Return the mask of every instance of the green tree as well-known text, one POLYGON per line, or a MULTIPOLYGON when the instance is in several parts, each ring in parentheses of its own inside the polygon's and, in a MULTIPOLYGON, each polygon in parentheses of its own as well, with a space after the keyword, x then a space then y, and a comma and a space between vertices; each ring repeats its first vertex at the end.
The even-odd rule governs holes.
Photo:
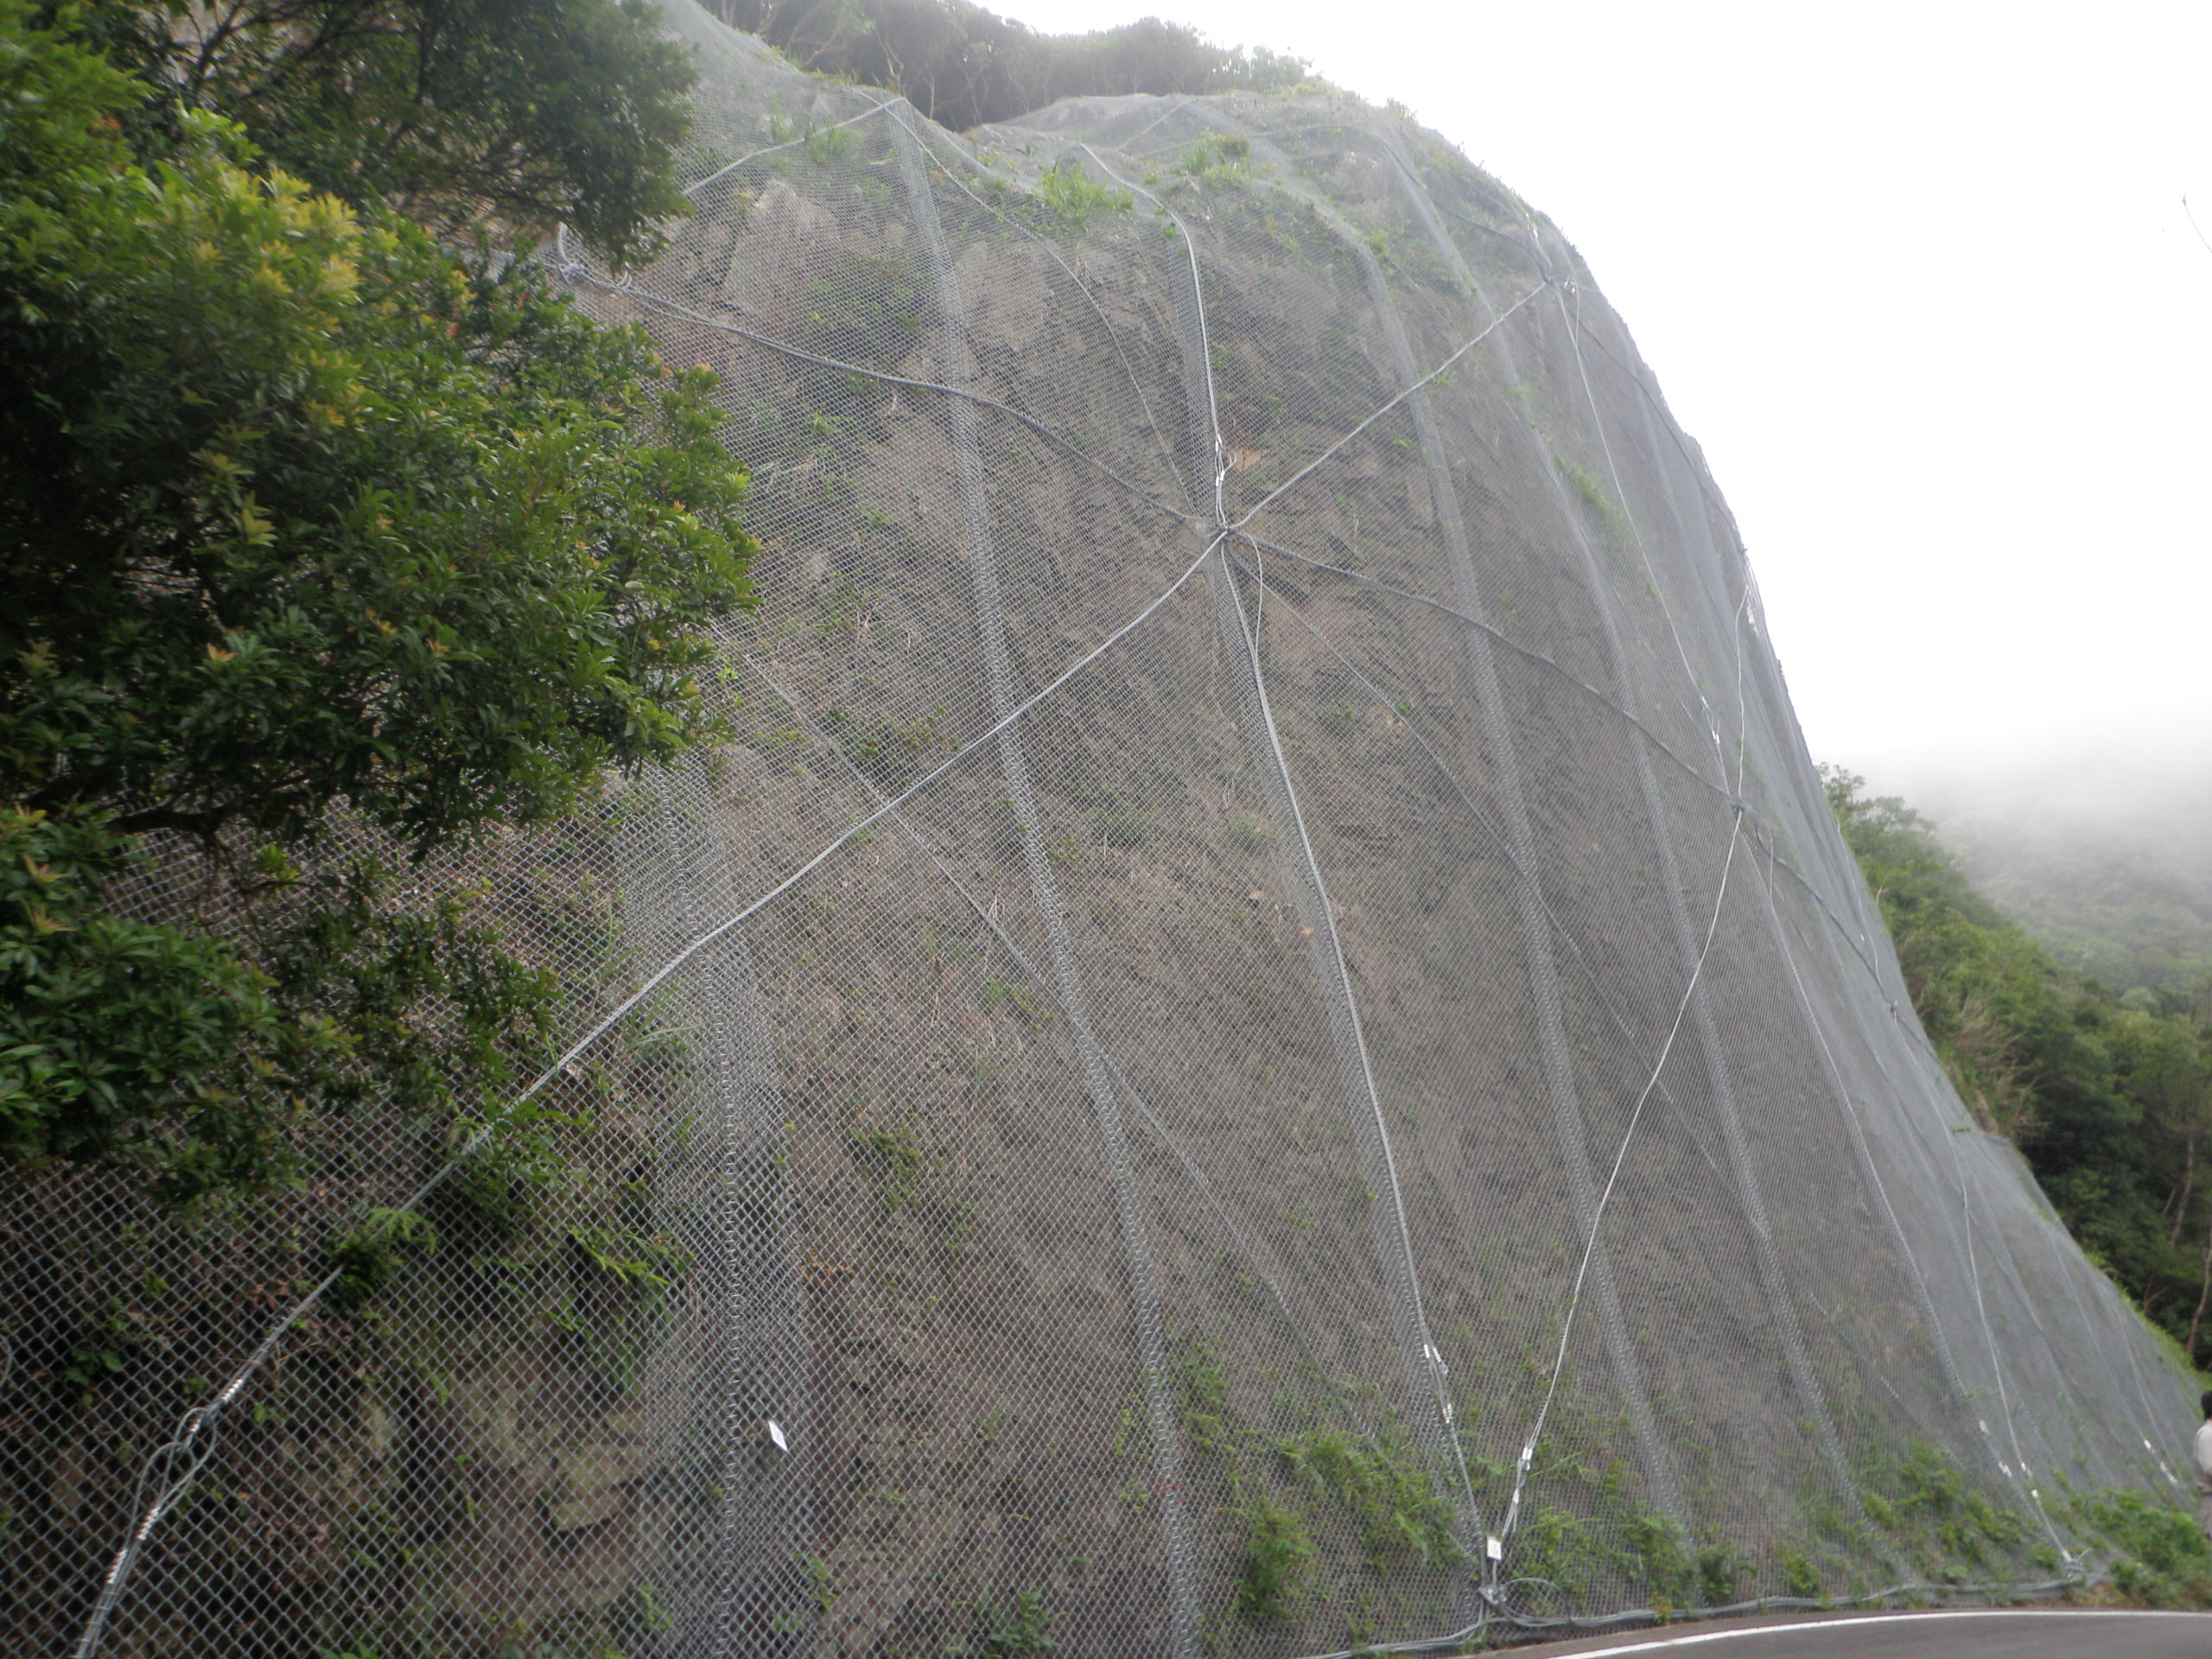
POLYGON ((1151 17, 1084 35, 1048 35, 966 0, 707 0, 709 9, 733 26, 757 35, 806 68, 898 91, 931 118, 956 130, 1008 119, 1063 98, 1085 95, 1203 93, 1287 89, 1310 82, 1306 62, 1272 50, 1217 46, 1190 27, 1151 17))
POLYGON ((718 444, 706 372, 664 373, 641 332, 594 328, 525 265, 454 255, 403 218, 355 210, 269 168, 235 125, 187 109, 166 156, 133 160, 146 84, 105 61, 75 22, 41 28, 17 0, 0 1, 0 1151, 16 1160, 128 1163, 174 1200, 282 1179, 310 1121, 375 1099, 405 1113, 479 1116, 545 1029, 551 986, 511 955, 461 896, 410 897, 409 863, 502 823, 538 822, 574 808, 611 772, 662 762, 717 728, 697 677, 710 656, 704 625, 747 601, 738 475, 718 444), (152 898, 157 871, 184 858, 207 872, 188 915, 152 898))
POLYGON ((2014 1138, 2074 1235, 2158 1321, 2197 1353, 2212 1347, 2212 1182, 2203 1164, 2212 1151, 2212 1032, 2183 1011, 2126 1007, 2097 982, 2069 971, 1974 890, 1925 820, 1898 799, 1866 796, 1863 779, 1823 768, 1829 802, 1880 907, 1921 1023, 1963 1099, 1983 1125, 2014 1138))
POLYGON ((564 221, 620 264, 658 251, 656 220, 690 211, 675 184, 674 149, 688 129, 688 95, 697 73, 683 48, 662 34, 647 0, 95 0, 75 17, 113 60, 137 73, 143 93, 133 119, 166 140, 177 137, 181 113, 211 110, 238 124, 257 149, 312 187, 358 207, 380 201, 445 235, 487 223, 515 236, 541 236, 564 221))

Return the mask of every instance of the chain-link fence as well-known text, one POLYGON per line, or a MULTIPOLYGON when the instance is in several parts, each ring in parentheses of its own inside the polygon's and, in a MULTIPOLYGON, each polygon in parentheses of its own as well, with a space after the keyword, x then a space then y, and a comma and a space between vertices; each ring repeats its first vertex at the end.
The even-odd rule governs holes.
MULTIPOLYGON (((886 94, 817 81, 677 1, 704 67, 690 219, 658 265, 622 281, 558 247, 581 302, 721 375, 729 444, 750 470, 761 605, 724 642, 734 743, 551 833, 512 837, 464 873, 567 989, 574 1046, 528 1097, 568 1176, 524 1188, 485 1150, 371 1119, 315 1152, 310 1180, 252 1230, 181 1227, 97 1176, 1 1192, 9 1434, 0 1446, 7 1650, 156 1656, 1283 1655, 1504 1639, 1520 1630, 1700 1606, 2049 1583, 2081 1569, 2080 1493, 2115 1485, 2167 1493, 2192 1412, 2179 1370, 2063 1232, 2009 1145, 1974 1128, 1932 1056, 1796 731, 1732 521, 1618 323, 1554 229, 1425 131, 1339 97, 1086 99, 956 138, 886 94), (391 1282, 365 1299, 324 1278, 329 1236, 369 1215, 394 1243, 391 1282)), ((185 859, 149 909, 190 902, 185 859)))

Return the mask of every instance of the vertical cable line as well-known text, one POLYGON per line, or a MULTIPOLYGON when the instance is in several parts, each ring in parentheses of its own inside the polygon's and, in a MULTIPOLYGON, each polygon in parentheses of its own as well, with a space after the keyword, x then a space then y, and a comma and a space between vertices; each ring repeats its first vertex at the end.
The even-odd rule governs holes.
MULTIPOLYGON (((1658 1428, 1647 1383, 1622 1311, 1611 1262, 1600 1235, 1604 1203, 1597 1186, 1585 1115, 1568 1041, 1548 910, 1512 725, 1487 632, 1480 584, 1449 458, 1423 386, 1407 401, 1446 540, 1457 609, 1476 624, 1462 631, 1476 701, 1480 713, 1507 842, 1526 969, 1535 1007, 1541 1060, 1583 1257, 1570 1305, 1579 1305, 1586 1277, 1614 1381, 1625 1402, 1654 1506, 1688 1536, 1688 1523, 1669 1451, 1658 1428)), ((1376 253, 1332 210, 1324 208, 1324 217, 1358 261, 1392 359, 1407 383, 1416 379, 1415 360, 1402 316, 1376 253)), ((1426 195, 1402 167, 1395 169, 1424 224, 1434 227, 1420 199, 1426 195)), ((1516 1493, 1529 1471, 1541 1414, 1519 1458, 1516 1493)))
MULTIPOLYGON (((1199 1644, 1195 1541, 1183 1491, 1180 1443, 1169 1376, 1165 1322, 1146 1216, 1139 1196, 1116 1094, 1092 1024, 1065 924, 1065 910, 1043 837, 1019 724, 1007 716, 1016 706, 975 407, 963 397, 947 399, 947 410, 957 447, 958 482, 973 570, 977 618, 998 732, 999 763, 1019 818, 1025 862, 1044 930, 1058 1001, 1065 1011, 1100 1135, 1127 1268, 1159 1497, 1169 1603, 1171 1650, 1175 1659, 1195 1659, 1199 1644)), ((951 387, 965 387, 976 378, 962 303, 919 144, 904 119, 894 119, 893 130, 902 176, 940 311, 944 380, 951 387)))
POLYGON ((1273 798, 1271 815, 1286 830, 1287 883, 1307 933, 1319 993, 1325 1011, 1367 1188, 1378 1199, 1375 1224, 1379 1262, 1391 1297, 1393 1325, 1415 1413, 1414 1433, 1441 1488, 1455 1494, 1455 1529, 1460 1547, 1471 1560, 1479 1555, 1482 1523, 1450 1402, 1446 1370, 1427 1324, 1402 1184, 1332 903, 1276 727, 1253 621, 1246 613, 1237 573, 1224 548, 1232 531, 1225 503, 1226 446, 1220 427, 1203 283, 1195 245, 1186 225, 1148 189, 1120 176, 1085 145, 1083 151, 1111 179, 1149 201, 1174 224, 1186 253, 1190 289, 1178 313, 1192 439, 1202 487, 1210 474, 1214 531, 1207 570, 1226 655, 1236 674, 1240 717, 1273 798))
MULTIPOLYGON (((1679 863, 1646 744, 1632 727, 1626 735, 1656 857, 1669 918, 1689 995, 1690 1010, 1740 1206, 1744 1212, 1764 1294, 1777 1327, 1791 1379, 1812 1421, 1823 1458, 1853 1516, 1872 1533, 1804 1342, 1759 1188, 1708 995, 1700 976, 1701 956, 1685 900, 1679 863)), ((1580 552, 1615 683, 1615 698, 1632 721, 1641 716, 1631 671, 1596 553, 1534 428, 1525 427, 1561 520, 1580 552)), ((1486 313, 1493 309, 1459 250, 1433 213, 1415 210, 1470 297, 1486 313)), ((1417 175, 1389 134, 1379 134, 1408 196, 1426 198, 1417 175)), ((1574 325, 1532 226, 1532 242, 1573 340, 1574 325)), ((1593 397, 1590 412, 1624 513, 1628 512, 1593 397)), ((1510 342, 1502 334, 1492 345, 1510 384, 1518 379, 1510 342)), ((1726 785, 1726 772, 1718 731, 1701 691, 1698 692, 1726 785)), ((1586 398, 1591 394, 1578 340, 1574 352, 1586 398)), ((1684 654, 1685 671, 1693 691, 1698 689, 1684 654)), ((1649 554, 1637 535, 1636 543, 1649 569, 1649 554)), ((1666 611, 1655 579, 1653 596, 1666 611)))
MULTIPOLYGON (((1328 1388, 1365 1439, 1375 1440, 1374 1432, 1361 1407, 1331 1378, 1292 1310, 1275 1262, 1241 1224, 1206 1174, 1106 1051, 1101 1056, 1115 1084, 1126 1096, 1149 1132, 1173 1160, 1212 1213, 1237 1252, 1267 1290, 1290 1336, 1324 1387, 1328 1388)), ((1051 1004, 1065 1014, 1054 982, 1018 944, 990 909, 963 881, 908 816, 892 805, 888 818, 1051 1004)), ((889 798, 823 730, 813 711, 750 655, 740 659, 791 712, 821 751, 828 755, 881 808, 889 798)))
MULTIPOLYGON (((1736 1099, 1731 1071, 1707 989, 1694 986, 1691 1014, 1738 1198, 1747 1223, 1762 1287, 1779 1332, 1788 1368, 1834 1481, 1856 1522, 1878 1538, 1866 1516, 1818 1378, 1814 1372, 1736 1099)), ((1648 750, 1633 734, 1629 742, 1653 841, 1669 921, 1686 974, 1694 974, 1696 951, 1676 849, 1648 750)), ((1554 291, 1573 347, 1592 423, 1624 513, 1692 691, 1696 692, 1725 780, 1727 772, 1711 706, 1699 687, 1621 485, 1579 343, 1579 327, 1556 287, 1554 291)), ((1546 468, 1554 497, 1580 547, 1616 683, 1616 696, 1632 715, 1639 711, 1637 693, 1602 569, 1554 469, 1546 468)))
POLYGON ((1863 1123, 1806 986, 1780 917, 1771 874, 1762 873, 1760 881, 1770 933, 1788 972, 1808 1027, 1821 1056, 1823 1074, 1838 1104, 1861 1181, 1883 1217, 1892 1243, 1904 1268, 1916 1306, 1930 1336, 1946 1384, 1960 1407, 1971 1411, 1971 1395, 1960 1371, 1916 1255, 1905 1234, 1873 1159, 1863 1123))
MULTIPOLYGON (((2034 1214, 2035 1231, 2043 1243, 2081 1326, 2103 1370, 2112 1399, 2116 1402, 2127 1396, 2106 1344, 2095 1340, 2094 1328, 2063 1253, 2058 1249, 2056 1232, 2041 1213, 2034 1214)), ((2171 1471, 2166 1470, 2147 1436, 2141 1433, 2145 1420, 2139 1418, 2135 1425, 2138 1437, 2170 1484, 2175 1480, 2171 1471)))
MULTIPOLYGON (((1983 1451, 2010 1483, 2014 1475, 1989 1440, 1986 1424, 1980 1423, 1921 1267, 1881 1179, 1864 1125, 1799 969, 1779 914, 1770 869, 1760 872, 1754 860, 1770 937, 1789 972, 1801 1014, 1822 1058, 1823 1076, 1840 1112, 1859 1179, 1882 1217, 1905 1272, 1916 1308, 1929 1335, 1946 1386, 1958 1408, 1980 1427, 1983 1451)), ((1719 564, 1719 552, 1702 513, 1693 521, 1677 497, 1674 467, 1669 465, 1654 431, 1653 400, 1648 391, 1639 404, 1650 453, 1661 457, 1662 498, 1674 522, 1679 543, 1708 568, 1719 564)), ((1733 790, 1739 801, 1743 794, 1744 768, 1740 753, 1750 731, 1741 671, 1748 653, 1741 634, 1754 592, 1748 562, 1739 559, 1743 593, 1730 625, 1734 632, 1738 694, 1738 766, 1733 790)), ((1775 851, 1769 842, 1770 865, 1775 851)))
MULTIPOLYGON (((716 1659, 733 1659, 747 1651, 741 1623, 747 1574, 765 1575, 780 1619, 804 1618, 813 1605, 789 1576, 813 1535, 812 1478, 817 1465, 812 1402, 808 1396, 809 1311, 803 1270, 794 1253, 795 1218, 789 1184, 766 1147, 784 1115, 772 1038, 745 931, 726 933, 677 983, 702 1039, 703 1119, 713 1125, 712 1191, 701 1208, 714 1222, 718 1270, 721 1442, 715 1450, 722 1469, 709 1652, 716 1659), (786 1434, 790 1449, 750 1491, 740 1475, 744 1448, 758 1444, 763 1428, 743 1380, 766 1372, 775 1377, 772 1415, 786 1434), (763 1365, 769 1355, 785 1357, 781 1366, 763 1365)), ((627 885, 643 912, 665 916, 679 938, 693 938, 739 904, 735 880, 695 757, 682 772, 654 775, 652 823, 662 854, 627 885)))

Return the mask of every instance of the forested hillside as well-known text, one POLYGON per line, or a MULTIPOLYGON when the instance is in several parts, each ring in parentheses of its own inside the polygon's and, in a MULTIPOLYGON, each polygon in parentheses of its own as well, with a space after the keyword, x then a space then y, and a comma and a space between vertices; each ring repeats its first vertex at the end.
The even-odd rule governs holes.
POLYGON ((963 0, 708 0, 708 8, 724 21, 769 41, 804 69, 899 92, 931 118, 956 130, 1009 118, 1066 97, 1091 94, 1180 93, 1283 90, 1308 81, 1304 62, 1263 48, 1225 48, 1206 41, 1194 28, 1152 17, 1090 35, 1053 36, 963 0))
POLYGON ((1975 884, 2067 965, 2144 1004, 2178 995, 2202 1013, 2212 1011, 2212 785, 2200 784, 2100 817, 2013 810, 2012 804, 1943 810, 1944 836, 1975 884))
POLYGON ((1862 779, 1831 768, 1824 772, 1831 802, 1890 929, 1921 1021, 1977 1120, 2016 1141, 2075 1235, 2200 1365, 2212 1359, 2212 1007, 2185 991, 2115 993, 2095 978, 2069 968, 1974 887, 1927 820, 1895 797, 1869 798, 1862 779))

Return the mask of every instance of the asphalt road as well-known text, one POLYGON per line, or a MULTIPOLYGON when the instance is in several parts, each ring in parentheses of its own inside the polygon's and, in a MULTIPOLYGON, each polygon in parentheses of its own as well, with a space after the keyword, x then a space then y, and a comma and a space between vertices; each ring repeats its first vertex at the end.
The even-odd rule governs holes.
POLYGON ((1592 1637, 1514 1650, 1516 1659, 1575 1655, 1581 1659, 2212 1659, 2212 1614, 2071 1609, 1933 1611, 1824 1616, 1592 1637))

